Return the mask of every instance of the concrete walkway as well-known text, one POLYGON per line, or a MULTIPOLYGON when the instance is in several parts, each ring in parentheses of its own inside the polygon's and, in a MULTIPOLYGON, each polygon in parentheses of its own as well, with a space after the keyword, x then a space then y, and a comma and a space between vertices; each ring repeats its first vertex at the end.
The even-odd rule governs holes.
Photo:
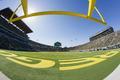
POLYGON ((0 73, 0 80, 10 80, 8 77, 1 72, 0 73))
POLYGON ((104 79, 105 80, 120 80, 120 64, 109 76, 104 79))

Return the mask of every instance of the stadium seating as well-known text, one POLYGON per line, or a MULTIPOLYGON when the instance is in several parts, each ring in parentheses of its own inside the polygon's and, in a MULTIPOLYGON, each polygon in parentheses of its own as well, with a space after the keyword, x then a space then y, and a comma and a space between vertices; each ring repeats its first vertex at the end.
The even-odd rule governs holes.
POLYGON ((26 35, 31 32, 33 31, 22 21, 15 22, 13 23, 9 23, 7 18, 9 18, 11 12, 11 14, 14 13, 8 8, 5 9, 1 10, 0 13, 0 49, 4 49, 15 50, 20 50, 24 51, 22 50, 29 51, 56 51, 57 49, 52 46, 41 44, 33 41, 29 39, 30 38, 26 35), (7 12, 10 12, 8 15, 7 16, 7 12))
MULTIPOLYGON (((12 13, 11 9, 7 8, 5 9, 0 11, 0 50, 1 48, 3 49, 16 50, 35 51, 65 51, 72 50, 85 51, 89 51, 102 50, 111 49, 120 48, 120 31, 114 32, 113 28, 111 27, 107 29, 106 29, 101 32, 97 34, 96 34, 90 38, 90 42, 86 43, 82 45, 77 46, 68 48, 58 48, 51 46, 38 43, 34 41, 30 40, 27 34, 32 32, 32 30, 21 20, 17 21, 19 22, 9 23, 8 20, 9 18, 13 12, 12 13), (9 14, 6 13, 9 12, 9 14)), ((15 17, 18 15, 13 16, 15 17)))
POLYGON ((97 39, 89 42, 85 44, 77 46, 70 48, 73 50, 81 50, 79 51, 83 50, 90 51, 98 50, 102 50, 111 49, 120 48, 120 31, 117 31, 112 33, 97 39))

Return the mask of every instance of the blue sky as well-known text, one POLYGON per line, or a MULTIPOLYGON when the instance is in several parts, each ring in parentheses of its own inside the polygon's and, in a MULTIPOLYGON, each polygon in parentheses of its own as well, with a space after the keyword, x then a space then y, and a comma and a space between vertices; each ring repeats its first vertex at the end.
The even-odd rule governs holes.
MULTIPOLYGON (((91 21, 78 17, 69 16, 57 15, 48 15, 44 16, 38 16, 30 18, 24 19, 23 19, 28 26, 33 30, 33 33, 28 34, 31 40, 37 41, 37 42, 45 44, 52 45, 57 41, 61 42, 63 44, 63 48, 65 46, 73 46, 85 43, 89 41, 89 37, 96 33, 97 32, 102 30, 106 28, 104 25, 91 21)), ((88 6, 88 0, 28 0, 29 2, 29 13, 35 12, 46 11, 54 11, 52 10, 58 11, 56 10, 65 11, 71 11, 80 13, 87 14, 88 6)), ((115 30, 119 30, 120 28, 120 0, 97 0, 97 4, 96 5, 101 13, 103 14, 106 21, 107 21, 108 25, 114 27, 115 30)), ((5 7, 9 7, 13 10, 15 10, 18 5, 20 4, 20 0, 0 0, 0 9, 7 8, 5 7)), ((18 12, 17 10, 17 13, 19 16, 22 15, 22 11, 20 8, 18 12)), ((99 17, 94 11, 94 17, 99 18, 99 17)))

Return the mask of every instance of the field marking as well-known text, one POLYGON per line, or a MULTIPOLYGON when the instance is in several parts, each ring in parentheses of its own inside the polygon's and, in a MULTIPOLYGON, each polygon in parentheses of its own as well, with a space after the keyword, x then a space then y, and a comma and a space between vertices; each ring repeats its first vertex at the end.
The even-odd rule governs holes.
POLYGON ((97 64, 105 60, 106 59, 98 58, 86 58, 87 61, 93 61, 88 63, 83 64, 79 64, 74 66, 70 66, 60 67, 61 72, 62 71, 67 70, 71 70, 83 68, 97 64))
POLYGON ((118 51, 110 51, 106 53, 101 55, 97 55, 92 57, 83 58, 77 59, 73 59, 69 60, 71 59, 67 60, 62 60, 58 61, 60 62, 60 68, 59 69, 60 71, 71 70, 79 69, 91 66, 102 62, 113 56, 114 56, 120 52, 118 51), (88 61, 93 61, 91 62, 80 64, 74 65, 77 63, 87 62, 88 61), (74 61, 76 60, 81 60, 83 61, 74 61), (70 62, 65 62, 67 61, 72 61, 70 62), (68 63, 69 65, 70 66, 67 65, 68 63), (82 60, 82 59, 83 59, 84 60, 82 60), (62 61, 62 62, 61 63, 61 61, 62 61), (65 66, 62 66, 63 65, 65 66), (75 66, 72 66, 73 65, 75 66))
POLYGON ((119 51, 111 51, 109 52, 108 52, 104 55, 99 55, 99 57, 104 58, 109 58, 119 53, 119 51))
POLYGON ((5 58, 13 62, 27 67, 34 68, 49 68, 54 66, 55 65, 55 61, 51 60, 41 59, 26 57, 21 57, 15 54, 10 53, 6 54, 2 53, 0 55, 1 55, 5 57, 7 57, 5 58), (31 64, 33 63, 26 63, 29 62, 33 62, 31 61, 36 60, 40 62, 33 64, 35 63, 31 64), (27 61, 25 62, 22 61, 27 61))
POLYGON ((33 68, 49 68, 54 66, 55 64, 55 62, 51 60, 47 60, 41 59, 37 60, 40 62, 38 63, 33 64, 20 61, 18 61, 21 60, 23 60, 28 62, 29 60, 30 62, 30 60, 27 59, 31 59, 31 60, 32 63, 32 59, 33 61, 34 59, 26 57, 22 58, 24 57, 18 57, 20 58, 15 57, 18 59, 19 59, 19 60, 15 60, 15 59, 11 57, 7 57, 7 59, 18 64, 28 67, 33 68))
POLYGON ((78 61, 85 60, 81 58, 79 59, 73 59, 61 60, 58 61, 62 62, 69 62, 74 61, 78 61))
POLYGON ((60 64, 72 64, 85 62, 89 61, 91 61, 85 58, 81 58, 84 59, 80 61, 76 61, 66 62, 60 62, 60 64))
POLYGON ((0 55, 7 57, 17 57, 17 55, 11 53, 3 52, 5 53, 1 53, 0 55))
POLYGON ((0 73, 0 80, 12 80, 10 79, 5 75, 1 72, 0 73))
POLYGON ((111 74, 104 79, 105 80, 120 80, 120 64, 111 74))
MULTIPOLYGON (((60 67, 59 68, 60 71, 71 70, 79 69, 91 66, 102 62, 113 56, 114 56, 120 52, 118 51, 109 51, 109 52, 99 55, 98 55, 91 57, 82 58, 74 59, 63 60, 59 60, 60 67)), ((55 65, 55 61, 51 60, 41 59, 36 58, 26 57, 19 56, 15 54, 3 51, 0 51, 1 52, 0 55, 4 56, 7 59, 13 62, 27 67, 34 68, 49 68, 54 66, 55 65), (35 60, 39 61, 36 63, 30 63, 28 62, 33 62, 35 60)))
POLYGON ((1 50, 0 51, 0 52, 4 52, 3 53, 7 51, 1 50))

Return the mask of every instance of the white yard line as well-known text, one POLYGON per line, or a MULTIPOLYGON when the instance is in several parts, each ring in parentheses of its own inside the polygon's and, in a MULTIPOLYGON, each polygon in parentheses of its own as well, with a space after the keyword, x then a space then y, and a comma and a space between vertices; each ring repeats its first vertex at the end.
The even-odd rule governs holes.
POLYGON ((120 64, 109 76, 104 79, 105 80, 120 80, 120 64))
POLYGON ((5 75, 1 72, 0 73, 0 80, 12 80, 10 79, 5 75))

